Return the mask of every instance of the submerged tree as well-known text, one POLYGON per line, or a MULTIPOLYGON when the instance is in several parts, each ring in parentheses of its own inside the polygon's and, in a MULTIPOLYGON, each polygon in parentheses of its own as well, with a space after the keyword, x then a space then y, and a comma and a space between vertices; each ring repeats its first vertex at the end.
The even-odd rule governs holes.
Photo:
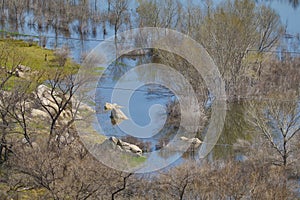
POLYGON ((273 155, 277 155, 281 158, 278 160, 273 160, 273 164, 281 165, 286 166, 294 162, 297 157, 297 137, 300 133, 300 110, 299 106, 298 99, 294 97, 287 99, 282 99, 277 97, 276 99, 265 100, 261 101, 254 101, 249 104, 248 113, 250 121, 256 128, 264 137, 274 151, 273 155))
POLYGON ((130 15, 128 12, 129 9, 128 4, 128 0, 113 0, 109 2, 111 2, 111 6, 112 8, 109 14, 110 22, 114 27, 114 32, 115 36, 116 36, 119 29, 122 24, 125 24, 130 22, 130 15))
MULTIPOLYGON (((228 94, 235 95, 239 92, 245 90, 245 84, 241 84, 252 78, 249 72, 254 67, 247 64, 247 58, 249 51, 253 52, 257 52, 256 59, 256 65, 260 63, 260 57, 268 55, 262 53, 273 49, 278 43, 283 30, 278 14, 272 9, 263 5, 257 5, 254 0, 245 0, 241 1, 233 0, 226 0, 214 8, 213 1, 206 1, 206 6, 204 9, 201 5, 188 1, 185 6, 179 2, 169 2, 162 4, 156 1, 141 0, 137 9, 139 16, 139 26, 152 26, 176 29, 191 36, 194 39, 202 44, 216 63, 226 84, 226 90, 228 94)), ((259 74, 261 70, 261 64, 259 70, 259 74)))
POLYGON ((205 16, 203 23, 200 27, 199 40, 208 51, 215 61, 226 83, 226 90, 231 94, 236 94, 238 86, 244 79, 248 71, 247 65, 243 63, 249 50, 254 50, 260 52, 268 51, 276 45, 282 32, 282 27, 277 13, 269 7, 261 6, 256 6, 254 1, 249 0, 237 1, 229 0, 219 6, 214 10, 210 10, 209 15, 205 16))
POLYGON ((181 26, 179 25, 181 14, 183 14, 181 10, 183 6, 180 2, 176 1, 169 0, 162 2, 158 1, 140 0, 138 1, 139 5, 137 9, 137 13, 139 14, 138 22, 140 27, 157 27, 168 28, 177 29, 181 26))

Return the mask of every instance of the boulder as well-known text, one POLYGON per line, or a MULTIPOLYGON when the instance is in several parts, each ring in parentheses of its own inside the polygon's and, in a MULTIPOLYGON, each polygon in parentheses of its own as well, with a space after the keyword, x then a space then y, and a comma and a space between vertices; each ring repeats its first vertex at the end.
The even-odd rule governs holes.
POLYGON ((79 110, 87 111, 90 112, 95 113, 95 110, 91 107, 86 104, 85 104, 81 102, 80 103, 79 110))
POLYGON ((113 136, 108 139, 113 142, 113 143, 117 145, 119 141, 120 140, 115 137, 113 136))
POLYGON ((28 142, 26 138, 23 138, 21 142, 23 143, 21 144, 28 144, 28 142))
POLYGON ((56 135, 55 137, 55 141, 59 142, 60 144, 67 145, 72 143, 75 139, 75 137, 74 137, 67 132, 68 133, 66 133, 62 135, 56 135))
POLYGON ((141 155, 142 151, 138 146, 137 146, 133 144, 130 144, 129 146, 131 151, 134 153, 140 153, 141 155))
POLYGON ((188 141, 189 139, 186 137, 183 136, 179 138, 184 141, 188 141))
MULTIPOLYGON (((51 90, 50 88, 45 85, 42 84, 37 87, 36 94, 39 99, 43 105, 49 107, 47 108, 51 108, 51 112, 56 113, 59 108, 56 102, 61 102, 62 100, 62 99, 57 92, 51 90), (51 95, 51 91, 53 93, 51 95)), ((69 114, 65 113, 65 117, 66 116, 69 114)), ((66 112, 65 110, 64 112, 66 112)))
POLYGON ((114 125, 120 124, 123 120, 122 120, 111 118, 111 124, 114 125))
POLYGON ((20 71, 23 72, 30 72, 31 70, 31 68, 20 64, 17 66, 17 69, 20 73, 20 71))
POLYGON ((194 147, 197 147, 201 144, 203 143, 200 139, 196 138, 190 138, 190 139, 186 137, 182 136, 184 137, 180 137, 181 140, 188 142, 194 145, 196 146, 194 147))
POLYGON ((32 117, 40 117, 47 118, 49 116, 48 113, 47 113, 44 111, 37 109, 32 109, 31 112, 32 117))
POLYGON ((110 110, 124 108, 122 106, 118 105, 115 103, 113 104, 109 103, 105 103, 104 108, 104 110, 110 110))
POLYGON ((15 75, 18 77, 22 78, 26 78, 26 74, 24 72, 18 71, 16 69, 15 75))
POLYGON ((60 98, 58 93, 54 91, 52 91, 50 90, 52 89, 50 88, 45 85, 42 84, 37 87, 37 95, 40 99, 45 98, 50 101, 52 102, 56 102, 55 101, 52 96, 55 96, 55 98, 57 101, 61 101, 62 99, 60 98), (51 96, 51 91, 52 93, 51 96))
POLYGON ((125 142, 113 136, 109 138, 109 140, 113 145, 113 149, 118 149, 116 150, 124 151, 129 153, 133 153, 137 155, 142 156, 142 150, 136 145, 125 142))
POLYGON ((203 142, 199 139, 197 138, 194 138, 190 139, 190 142, 194 144, 200 144, 203 142))
POLYGON ((11 71, 13 70, 9 70, 8 73, 9 73, 16 76, 16 77, 25 78, 25 79, 29 77, 30 75, 31 68, 23 65, 18 65, 15 70, 11 71))
POLYGON ((111 118, 113 118, 117 120, 126 120, 129 118, 119 109, 113 108, 111 112, 111 118))
POLYGON ((120 108, 124 108, 123 107, 114 103, 114 104, 109 103, 105 103, 104 108, 105 111, 111 110, 111 116, 110 114, 111 122, 114 125, 121 123, 123 120, 127 120, 128 118, 121 110, 120 108))
POLYGON ((129 145, 123 145, 125 146, 120 146, 122 149, 128 152, 130 152, 131 149, 129 145))

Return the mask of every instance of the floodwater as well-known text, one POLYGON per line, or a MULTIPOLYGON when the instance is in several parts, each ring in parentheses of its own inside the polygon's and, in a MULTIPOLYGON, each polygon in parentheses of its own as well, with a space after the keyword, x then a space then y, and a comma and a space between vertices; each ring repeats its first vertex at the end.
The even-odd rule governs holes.
MULTIPOLYGON (((114 88, 121 76, 138 65, 149 62, 148 58, 132 57, 122 58, 113 63, 104 73, 98 84, 96 100, 97 114, 97 121, 94 127, 101 126, 101 134, 108 136, 126 137, 130 132, 134 136, 139 136, 143 142, 149 142, 151 152, 155 149, 160 140, 167 135, 171 135, 174 127, 164 126, 164 122, 167 116, 165 106, 168 102, 176 100, 176 96, 169 90, 161 85, 150 84, 139 87, 128 100, 130 109, 122 109, 129 119, 122 122, 122 126, 126 126, 131 119, 137 126, 144 127, 150 124, 156 124, 146 132, 135 133, 135 130, 128 130, 125 132, 117 125, 112 125, 109 117, 111 113, 103 111, 104 102, 111 102, 111 98, 114 92, 123 91, 123 88, 114 88)), ((113 35, 113 28, 107 24, 107 35, 99 34, 95 35, 89 34, 84 36, 72 31, 67 39, 63 33, 56 33, 51 28, 42 32, 29 26, 26 22, 32 17, 32 13, 26 13, 24 26, 19 26, 17 30, 13 30, 13 27, 8 24, 1 25, 0 30, 15 31, 29 35, 20 37, 22 39, 30 39, 38 41, 43 37, 47 37, 46 48, 54 49, 67 45, 70 49, 71 58, 80 63, 84 60, 84 56, 88 53, 106 38, 113 35)), ((243 119, 244 108, 242 103, 237 103, 228 106, 227 116, 223 132, 218 143, 209 157, 211 159, 222 158, 232 154, 233 151, 232 146, 238 138, 249 140, 251 137, 245 133, 247 128, 243 119)), ((278 12, 281 17, 282 22, 287 25, 287 37, 282 39, 287 41, 295 39, 299 36, 300 30, 299 22, 300 16, 300 8, 293 8, 282 1, 267 1, 266 4, 268 4, 278 12)), ((133 84, 141 84, 144 82, 138 77, 143 75, 135 70, 126 81, 133 84)), ((154 155, 163 159, 172 159, 177 156, 173 154, 169 155, 161 155, 157 153, 154 155)), ((98 33, 103 33, 102 24, 96 27, 98 33)), ((131 3, 132 8, 137 4, 131 3)), ((219 0, 215 2, 222 2, 219 0)))

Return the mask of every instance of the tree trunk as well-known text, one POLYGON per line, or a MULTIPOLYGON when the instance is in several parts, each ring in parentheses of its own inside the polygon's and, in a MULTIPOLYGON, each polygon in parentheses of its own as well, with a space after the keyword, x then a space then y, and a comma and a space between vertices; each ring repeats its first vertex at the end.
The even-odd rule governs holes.
POLYGON ((286 136, 284 136, 283 151, 283 156, 282 154, 283 161, 283 165, 286 166, 287 164, 287 157, 288 159, 287 149, 286 144, 287 146, 287 140, 286 136))

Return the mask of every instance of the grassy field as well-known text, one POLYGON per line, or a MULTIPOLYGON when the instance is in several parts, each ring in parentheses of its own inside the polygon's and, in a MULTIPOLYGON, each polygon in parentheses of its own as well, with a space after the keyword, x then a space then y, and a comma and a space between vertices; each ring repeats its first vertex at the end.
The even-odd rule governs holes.
MULTIPOLYGON (((2 38, 0 41, 0 66, 12 71, 19 65, 23 65, 29 67, 31 70, 31 74, 30 81, 41 83, 49 79, 54 75, 57 70, 63 71, 63 74, 74 74, 79 70, 80 65, 72 61, 68 56, 68 52, 63 52, 55 51, 40 47, 36 42, 28 42, 20 40, 6 39, 2 38)), ((7 85, 8 89, 17 80, 16 77, 12 77, 10 81, 7 85)), ((5 76, 1 73, 1 77, 5 76)))

